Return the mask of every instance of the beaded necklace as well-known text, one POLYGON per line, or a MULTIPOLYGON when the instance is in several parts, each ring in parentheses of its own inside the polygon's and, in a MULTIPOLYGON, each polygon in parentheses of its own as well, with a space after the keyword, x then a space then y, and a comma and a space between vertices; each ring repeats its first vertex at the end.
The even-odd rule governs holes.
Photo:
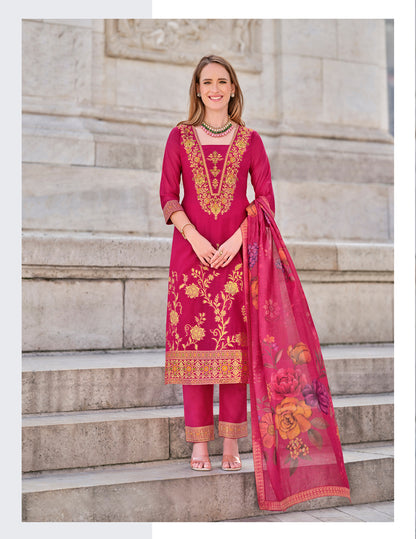
POLYGON ((228 117, 226 122, 223 126, 216 128, 210 125, 203 121, 201 125, 202 130, 209 135, 215 137, 219 137, 224 136, 230 132, 233 126, 229 116, 228 117))

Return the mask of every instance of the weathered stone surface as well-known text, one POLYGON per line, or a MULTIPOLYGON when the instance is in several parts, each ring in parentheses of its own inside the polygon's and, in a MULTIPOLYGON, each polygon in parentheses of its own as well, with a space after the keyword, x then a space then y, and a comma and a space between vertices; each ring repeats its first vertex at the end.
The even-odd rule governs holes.
POLYGON ((301 242, 291 241, 286 244, 287 247, 297 270, 314 268, 314 270, 334 270, 338 269, 337 258, 337 250, 336 245, 332 242, 325 243, 311 242, 301 242))
POLYGON ((385 19, 339 19, 336 21, 338 38, 337 49, 337 57, 342 60, 349 62, 360 62, 385 67, 386 65, 385 40, 385 19))
POLYGON ((303 287, 321 343, 388 342, 393 342, 393 303, 394 291, 391 283, 367 283, 363 282, 347 283, 312 283, 304 282, 303 287))
MULTIPOLYGON (((91 97, 91 32, 89 28, 63 24, 50 24, 40 21, 29 21, 23 21, 22 32, 22 95, 39 96, 56 100, 69 99, 74 102, 79 101, 88 101, 91 97)), ((88 20, 87 25, 91 25, 88 20)))
MULTIPOLYGON (((22 187, 23 205, 23 228, 34 229, 72 230, 85 231, 132 232, 146 235, 148 230, 147 218, 148 204, 148 192, 150 188, 157 189, 160 176, 150 172, 92 167, 76 167, 36 164, 25 164, 23 168, 23 183, 22 187)), ((161 223, 163 218, 160 209, 161 223)))
POLYGON ((97 353, 57 353, 53 355, 25 354, 23 361, 22 386, 22 412, 26 414, 34 414, 38 413, 157 406, 182 404, 182 386, 178 384, 164 384, 164 350, 140 350, 132 351, 97 353))
POLYGON ((349 125, 358 125, 372 127, 388 128, 387 115, 383 107, 387 109, 386 92, 380 92, 381 84, 386 85, 386 74, 385 69, 375 65, 353 62, 348 62, 329 59, 323 59, 323 121, 349 125))
MULTIPOLYGON (((189 467, 189 460, 159 463, 146 463, 86 471, 44 475, 40 478, 28 477, 23 481, 23 521, 186 521, 210 521, 240 518, 264 514, 258 507, 252 459, 251 455, 242 458, 243 468, 241 472, 224 472, 219 469, 221 457, 214 457, 212 473, 191 471, 189 467), (229 492, 235 495, 230 499, 229 492)), ((362 453, 360 445, 344 447, 344 457, 351 490, 352 504, 390 500, 394 497, 393 457, 377 453, 378 448, 373 449, 373 453, 362 453)), ((301 503, 291 508, 287 512, 302 511, 350 504, 346 498, 327 497, 301 503)), ((390 456, 392 448, 391 444, 384 444, 390 448, 390 456)))
POLYGON ((118 142, 114 141, 97 141, 96 146, 96 165, 100 167, 109 167, 121 169, 139 169, 156 171, 160 175, 164 151, 163 144, 159 141, 141 140, 118 142))
POLYGON ((95 146, 93 140, 86 140, 80 137, 73 138, 62 136, 23 135, 22 140, 22 157, 24 162, 41 163, 50 163, 80 165, 94 165, 95 146))
POLYGON ((337 254, 338 270, 345 271, 351 270, 356 271, 366 271, 383 272, 388 271, 393 273, 394 269, 394 251, 393 244, 389 244, 367 243, 369 244, 344 242, 342 243, 337 243, 337 254))
POLYGON ((321 58, 336 58, 337 54, 337 32, 338 34, 337 20, 333 19, 285 19, 279 21, 281 38, 279 52, 289 55, 306 55, 321 58))
POLYGON ((23 236, 23 264, 41 266, 83 266, 102 267, 107 268, 108 275, 112 277, 111 268, 124 267, 155 268, 162 267, 168 268, 171 248, 171 238, 148 238, 139 236, 86 234, 25 232, 23 236))
POLYGON ((166 309, 167 287, 167 280, 157 279, 147 280, 128 280, 125 284, 125 305, 124 328, 124 346, 128 348, 153 347, 164 346, 166 331, 166 309))
POLYGON ((22 288, 22 350, 62 350, 118 348, 122 347, 123 287, 122 282, 100 281, 24 280, 22 288))
POLYGON ((387 208, 388 198, 387 186, 374 184, 344 184, 314 181, 304 182, 290 182, 282 181, 277 183, 277 208, 278 224, 284 238, 311 239, 337 239, 342 238, 348 241, 373 241, 384 242, 389 240, 389 232, 387 208), (371 199, 371 211, 369 205, 371 199))
POLYGON ((149 62, 117 58, 116 63, 117 74, 116 85, 116 105, 124 107, 137 107, 157 110, 161 108, 161 100, 167 103, 165 108, 176 111, 179 116, 178 120, 187 117, 187 106, 189 84, 191 80, 194 66, 187 66, 153 63, 152 72, 149 77, 149 62))
POLYGON ((124 410, 86 412, 24 417, 22 423, 22 471, 31 471, 61 469, 169 459, 169 430, 167 417, 151 417, 151 413, 128 409, 124 410))
MULTIPOLYGON (((272 170, 272 175, 278 185, 281 181, 300 181, 341 182, 349 185, 359 183, 392 184, 394 177, 393 144, 333 140, 321 138, 308 138, 297 136, 290 137, 283 135, 276 141, 270 138, 265 139, 269 146, 268 154, 272 170)), ((291 200, 283 201, 289 204, 291 200)))
POLYGON ((307 117, 309 122, 318 121, 322 121, 323 113, 322 107, 323 103, 323 85, 322 60, 317 58, 291 55, 284 55, 281 59, 281 92, 284 103, 284 108, 282 112, 282 119, 285 121, 293 121, 300 120, 307 117))

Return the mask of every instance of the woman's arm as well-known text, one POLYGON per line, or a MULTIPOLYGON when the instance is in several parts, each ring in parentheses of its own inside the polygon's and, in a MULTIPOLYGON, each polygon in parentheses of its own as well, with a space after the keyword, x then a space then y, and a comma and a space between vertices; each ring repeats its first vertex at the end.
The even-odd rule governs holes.
POLYGON ((211 266, 210 261, 217 251, 208 240, 198 232, 193 224, 192 224, 184 211, 175 211, 169 216, 172 222, 185 237, 188 240, 201 263, 205 266, 211 266))

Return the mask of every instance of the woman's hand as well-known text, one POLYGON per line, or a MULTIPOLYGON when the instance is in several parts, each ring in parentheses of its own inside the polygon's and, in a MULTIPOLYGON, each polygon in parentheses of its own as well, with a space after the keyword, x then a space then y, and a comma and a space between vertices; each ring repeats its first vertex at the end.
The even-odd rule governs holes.
POLYGON ((206 238, 199 233, 196 229, 192 227, 185 228, 186 237, 191 245, 194 251, 201 263, 205 266, 209 267, 212 259, 216 252, 216 250, 206 238))
POLYGON ((242 242, 242 233, 239 227, 234 234, 227 240, 222 244, 211 259, 211 267, 215 269, 219 267, 224 267, 228 265, 232 260, 241 248, 242 242))

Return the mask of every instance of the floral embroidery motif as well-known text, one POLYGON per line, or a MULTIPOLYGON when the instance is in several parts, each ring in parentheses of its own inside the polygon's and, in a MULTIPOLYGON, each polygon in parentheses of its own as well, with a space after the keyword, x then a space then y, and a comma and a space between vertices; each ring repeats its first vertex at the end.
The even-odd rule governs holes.
POLYGON ((242 291, 243 286, 242 273, 242 263, 236 265, 224 286, 223 290, 213 298, 209 291, 209 287, 214 277, 220 274, 217 272, 211 272, 204 266, 200 264, 200 269, 193 268, 191 271, 192 277, 198 281, 189 286, 188 289, 192 286, 194 291, 198 290, 199 294, 192 297, 202 297, 204 303, 210 306, 214 310, 215 321, 218 325, 214 330, 210 330, 213 335, 216 350, 220 350, 228 348, 238 343, 241 339, 240 334, 230 336, 228 334, 227 327, 230 321, 230 317, 226 318, 226 314, 230 310, 234 297, 237 293, 242 291))
POLYGON ((206 320, 206 316, 205 313, 200 313, 199 316, 196 316, 195 319, 196 324, 192 326, 188 324, 185 327, 185 331, 189 338, 187 343, 183 345, 184 349, 193 344, 195 345, 195 349, 198 349, 198 345, 197 342, 202 340, 205 335, 205 330, 202 326, 206 320))
POLYGON ((179 126, 182 137, 181 143, 184 147, 191 167, 198 200, 203 210, 216 219, 219 214, 225 214, 229 209, 234 197, 234 193, 237 181, 237 176, 240 165, 251 135, 252 130, 242 126, 238 127, 233 141, 229 147, 224 162, 222 173, 219 182, 217 178, 220 172, 216 164, 223 159, 217 152, 213 152, 208 158, 215 166, 210 170, 215 179, 211 181, 203 151, 199 143, 195 137, 192 126, 182 125, 179 126))
POLYGON ((241 311, 238 301, 243 293, 243 279, 242 264, 238 263, 226 274, 201 265, 190 269, 190 274, 182 274, 181 279, 175 271, 169 276, 168 299, 168 312, 166 334, 166 359, 165 380, 169 383, 239 383, 248 381, 247 334, 238 325, 232 332, 234 309, 237 302, 237 312, 241 311), (194 303, 195 309, 189 309, 189 315, 185 316, 185 302, 194 303), (218 287, 216 279, 221 283, 218 287), (208 306, 202 308, 201 303, 208 306))
POLYGON ((182 311, 182 305, 179 299, 179 295, 176 289, 177 272, 173 272, 168 281, 168 302, 167 307, 169 315, 170 324, 167 331, 167 348, 170 350, 178 349, 182 339, 179 334, 177 328, 182 311))
POLYGON ((217 167, 217 163, 223 160, 223 157, 216 151, 215 151, 209 155, 208 158, 214 165, 214 167, 210 169, 210 173, 214 178, 212 181, 212 186, 216 189, 218 188, 218 184, 219 184, 217 177, 221 172, 221 170, 217 167))

